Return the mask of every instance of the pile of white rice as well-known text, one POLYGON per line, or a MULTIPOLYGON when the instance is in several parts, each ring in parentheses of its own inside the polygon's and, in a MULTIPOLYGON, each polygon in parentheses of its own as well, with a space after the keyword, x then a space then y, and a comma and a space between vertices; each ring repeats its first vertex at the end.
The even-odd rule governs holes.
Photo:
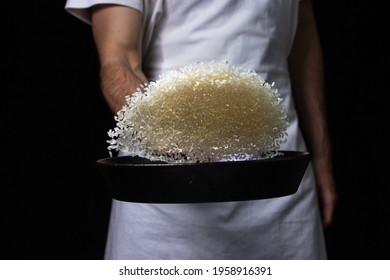
POLYGON ((274 156, 287 135, 288 119, 277 91, 254 71, 236 67, 227 62, 212 62, 189 65, 181 69, 168 71, 156 81, 145 85, 130 96, 126 97, 127 105, 120 110, 115 117, 116 127, 108 132, 110 138, 108 150, 124 151, 134 156, 138 156, 152 160, 158 160, 167 162, 182 163, 258 159, 268 158, 274 156))

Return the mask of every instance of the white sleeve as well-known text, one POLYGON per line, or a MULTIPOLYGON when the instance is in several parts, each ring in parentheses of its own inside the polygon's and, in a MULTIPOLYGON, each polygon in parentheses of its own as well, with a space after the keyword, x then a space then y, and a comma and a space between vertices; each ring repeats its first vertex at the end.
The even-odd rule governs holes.
POLYGON ((142 13, 143 11, 143 0, 67 0, 65 6, 65 10, 74 16, 88 24, 91 24, 91 19, 90 8, 95 5, 100 4, 115 4, 129 7, 138 10, 142 13))

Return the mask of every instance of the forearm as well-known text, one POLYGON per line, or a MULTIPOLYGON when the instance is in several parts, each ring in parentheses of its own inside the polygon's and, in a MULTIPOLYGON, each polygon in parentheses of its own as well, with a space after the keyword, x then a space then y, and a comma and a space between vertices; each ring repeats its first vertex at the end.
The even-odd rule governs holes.
POLYGON ((331 146, 328 131, 325 102, 324 89, 322 53, 313 15, 309 10, 311 3, 307 1, 303 1, 300 12, 304 14, 300 19, 295 41, 289 59, 289 63, 293 96, 299 119, 300 127, 310 151, 315 159, 328 158, 331 156, 331 146))
POLYGON ((141 44, 141 28, 142 16, 138 11, 121 6, 109 5, 99 5, 92 8, 92 24, 93 34, 99 57, 100 65, 100 79, 102 92, 107 103, 113 113, 115 113, 125 105, 125 96, 134 93, 139 86, 147 81, 142 71, 141 44))
POLYGON ((337 198, 333 173, 332 158, 332 151, 330 139, 328 131, 324 92, 323 68, 321 48, 315 24, 314 16, 310 0, 304 0, 300 5, 300 19, 298 24, 298 28, 294 44, 289 59, 289 64, 294 100, 299 119, 299 124, 307 145, 312 156, 311 162, 313 167, 316 185, 322 209, 323 224, 327 226, 331 224, 335 205, 337 198))
POLYGON ((147 82, 146 78, 144 77, 143 73, 137 73, 128 66, 126 62, 117 61, 109 64, 102 65, 100 71, 100 84, 103 95, 110 109, 114 114, 118 112, 125 104, 126 106, 125 96, 133 94, 140 85, 147 82))

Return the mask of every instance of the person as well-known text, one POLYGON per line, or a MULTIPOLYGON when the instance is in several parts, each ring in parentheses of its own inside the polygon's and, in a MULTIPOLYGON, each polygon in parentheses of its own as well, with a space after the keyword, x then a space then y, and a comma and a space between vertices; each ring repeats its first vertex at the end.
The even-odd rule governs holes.
POLYGON ((288 111, 289 124, 287 142, 280 147, 285 150, 310 151, 311 160, 297 192, 293 195, 271 199, 235 202, 188 204, 153 204, 124 202, 113 199, 105 255, 105 259, 328 259, 323 229, 331 224, 337 197, 332 169, 332 151, 326 120, 322 57, 322 53, 311 0, 227 0, 221 1, 199 0, 67 0, 65 10, 91 26, 100 64, 101 90, 114 115, 125 103, 125 96, 134 93, 139 84, 157 80, 164 71, 203 61, 227 60, 235 65, 253 69, 269 82, 274 82, 283 100, 283 104, 288 111))

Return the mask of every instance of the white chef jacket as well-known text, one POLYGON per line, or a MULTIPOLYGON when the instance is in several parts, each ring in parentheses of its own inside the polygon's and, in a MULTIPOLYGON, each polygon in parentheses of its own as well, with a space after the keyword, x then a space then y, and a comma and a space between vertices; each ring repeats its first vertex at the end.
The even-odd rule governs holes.
MULTIPOLYGON (((312 169, 309 165, 297 193, 286 197, 262 200, 235 202, 188 204, 155 204, 123 202, 113 199, 105 257, 107 259, 326 259, 325 245, 312 169)), ((68 0, 65 7, 67 11, 84 21, 90 23, 89 7, 99 3, 114 3, 130 7, 143 13, 143 70, 149 80, 155 80, 165 71, 201 61, 220 60, 227 60, 235 65, 254 70, 270 83, 275 82, 289 116, 288 140, 281 148, 285 150, 306 151, 306 147, 298 125, 297 116, 292 98, 287 63, 287 58, 292 45, 297 23, 299 0, 68 0)))

